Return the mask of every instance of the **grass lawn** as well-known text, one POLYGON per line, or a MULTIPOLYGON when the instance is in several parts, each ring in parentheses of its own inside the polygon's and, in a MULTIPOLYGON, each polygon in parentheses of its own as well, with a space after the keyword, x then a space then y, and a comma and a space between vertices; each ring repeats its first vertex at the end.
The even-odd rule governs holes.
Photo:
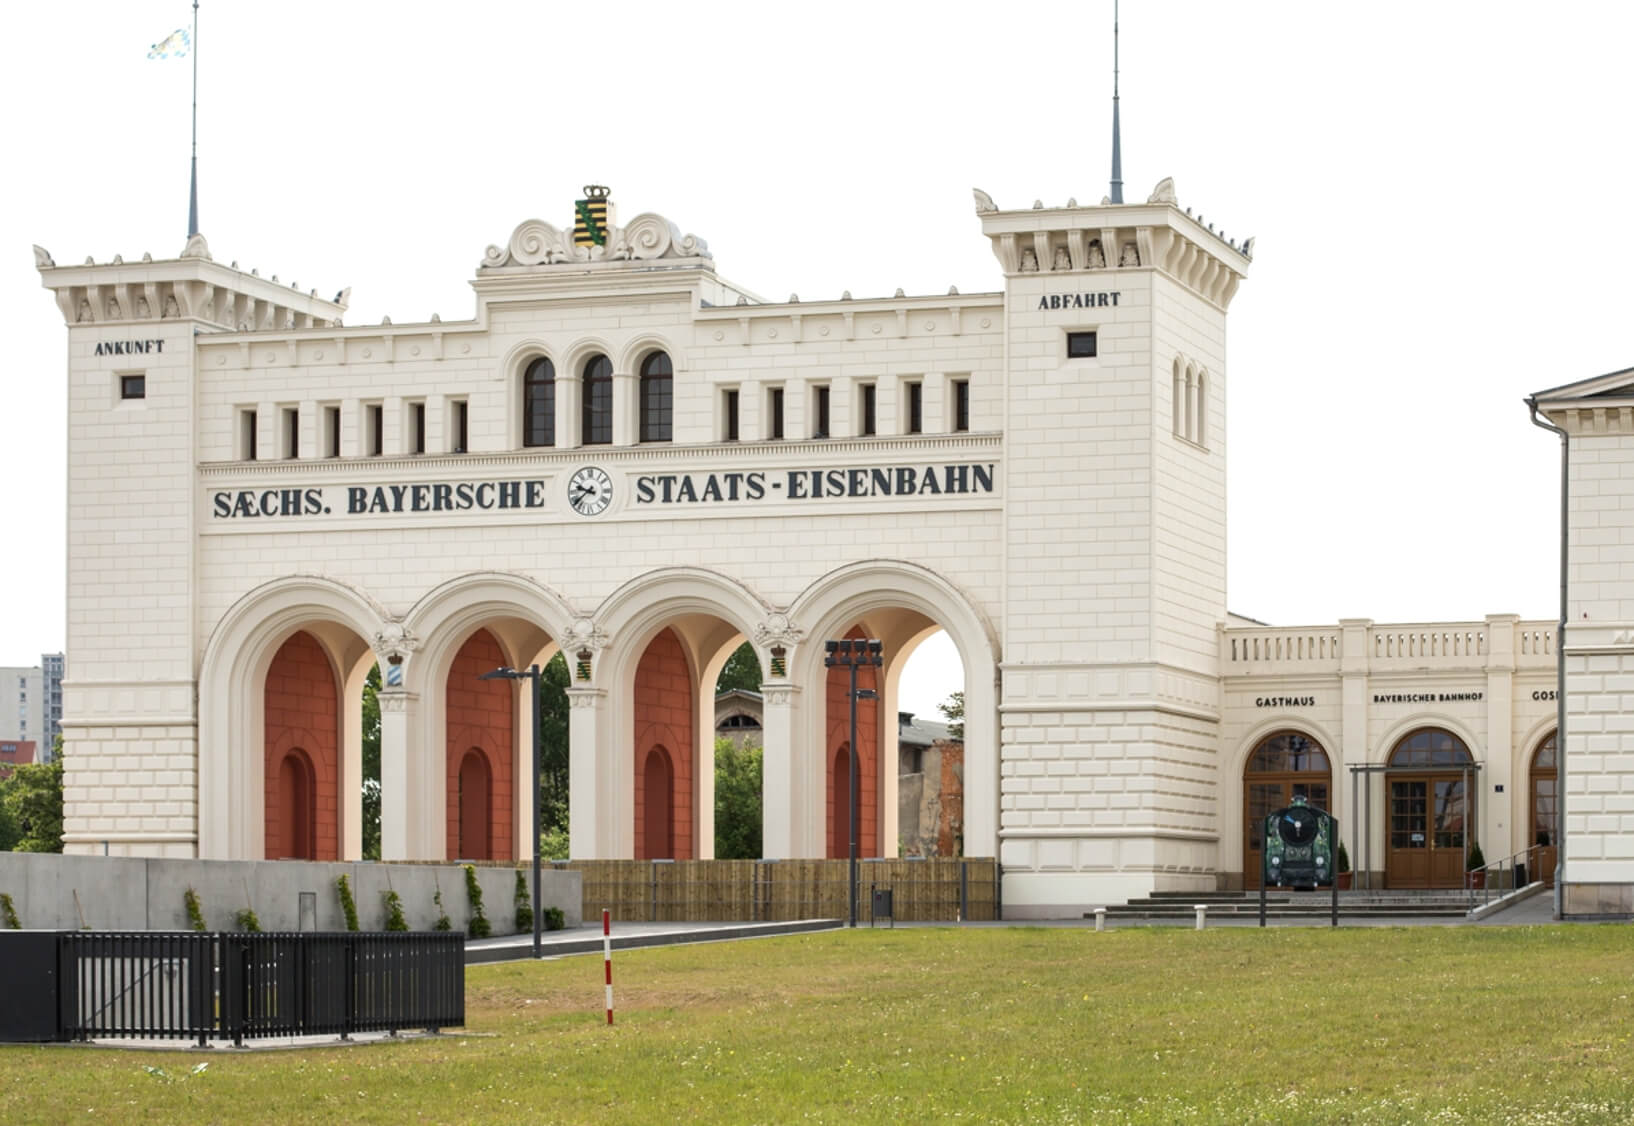
POLYGON ((1626 1123, 1634 1120, 1634 932, 1624 925, 1525 928, 1181 929, 916 928, 865 930, 614 954, 618 1024, 604 1026, 601 956, 472 968, 468 974, 468 1034, 407 1043, 283 1052, 142 1053, 61 1047, 0 1049, 0 1123, 96 1121, 132 1126, 176 1122, 519 1122, 704 1124, 747 1122, 1315 1122, 1626 1123))

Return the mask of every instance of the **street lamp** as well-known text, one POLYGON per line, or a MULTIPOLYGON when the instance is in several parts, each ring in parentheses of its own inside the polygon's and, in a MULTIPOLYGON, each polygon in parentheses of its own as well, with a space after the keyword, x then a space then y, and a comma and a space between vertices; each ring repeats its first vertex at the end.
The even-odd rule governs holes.
POLYGON ((534 664, 526 670, 502 667, 480 675, 480 680, 531 680, 533 699, 532 809, 534 818, 532 847, 533 859, 532 883, 533 911, 533 957, 538 960, 542 955, 542 937, 543 907, 540 899, 541 865, 538 818, 541 777, 540 737, 542 726, 542 682, 540 665, 534 664))
POLYGON ((850 824, 849 927, 857 926, 859 797, 860 785, 860 762, 857 741, 857 699, 878 699, 877 691, 857 689, 857 668, 862 667, 879 668, 882 664, 882 642, 874 639, 843 639, 825 641, 825 667, 848 667, 850 679, 848 695, 850 705, 849 818, 850 824))

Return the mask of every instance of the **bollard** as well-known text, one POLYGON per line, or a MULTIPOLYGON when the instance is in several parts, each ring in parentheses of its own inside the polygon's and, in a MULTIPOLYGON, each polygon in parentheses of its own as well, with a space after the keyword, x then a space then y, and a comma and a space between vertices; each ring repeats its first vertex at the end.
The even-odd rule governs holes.
POLYGON ((1194 909, 1196 918, 1195 925, 1195 929, 1200 931, 1205 929, 1205 921, 1207 909, 1207 904, 1195 904, 1194 909))
POLYGON ((1106 911, 1106 907, 1100 907, 1095 909, 1094 913, 1095 919, 1095 932, 1104 932, 1105 928, 1106 911))

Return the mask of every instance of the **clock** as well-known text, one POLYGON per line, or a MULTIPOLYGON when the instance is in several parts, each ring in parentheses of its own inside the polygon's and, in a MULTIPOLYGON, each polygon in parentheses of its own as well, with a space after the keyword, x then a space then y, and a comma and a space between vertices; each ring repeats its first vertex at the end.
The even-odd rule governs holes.
POLYGON ((568 483, 569 502, 574 511, 584 516, 596 516, 605 511, 612 499, 612 482, 608 474, 599 467, 585 466, 574 472, 568 483))

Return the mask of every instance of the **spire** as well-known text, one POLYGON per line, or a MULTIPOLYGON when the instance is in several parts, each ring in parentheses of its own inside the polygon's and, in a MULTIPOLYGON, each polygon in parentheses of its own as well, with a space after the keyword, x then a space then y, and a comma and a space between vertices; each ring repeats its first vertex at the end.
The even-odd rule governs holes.
POLYGON ((1118 0, 1114 0, 1114 79, 1111 178, 1109 199, 1112 204, 1123 204, 1123 185, 1121 167, 1121 139, 1119 113, 1118 72, 1118 0))

